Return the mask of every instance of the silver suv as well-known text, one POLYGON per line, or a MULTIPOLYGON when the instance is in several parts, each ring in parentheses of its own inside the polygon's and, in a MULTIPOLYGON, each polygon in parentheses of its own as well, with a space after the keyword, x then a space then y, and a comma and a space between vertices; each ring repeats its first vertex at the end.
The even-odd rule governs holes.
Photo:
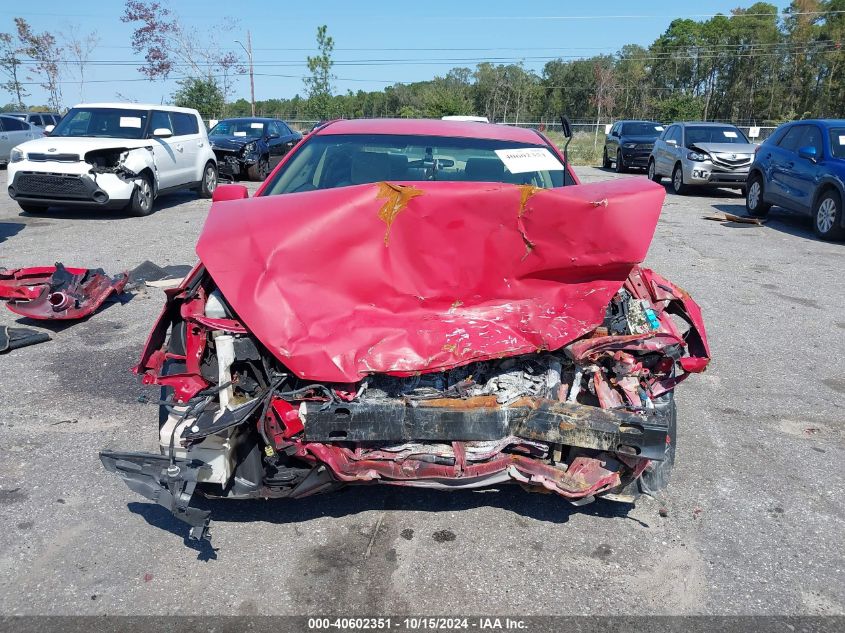
POLYGON ((726 187, 744 189, 756 148, 737 127, 729 124, 698 122, 683 122, 670 125, 655 143, 648 161, 648 175, 651 180, 661 183, 663 176, 671 176, 671 185, 674 193, 681 194, 692 186, 726 187))

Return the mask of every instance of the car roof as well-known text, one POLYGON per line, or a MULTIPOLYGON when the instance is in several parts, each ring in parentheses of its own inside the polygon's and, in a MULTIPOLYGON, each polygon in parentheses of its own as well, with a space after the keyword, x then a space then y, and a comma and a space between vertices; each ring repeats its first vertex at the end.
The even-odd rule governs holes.
POLYGON ((641 119, 634 119, 630 120, 619 120, 615 122, 617 123, 649 123, 660 124, 658 121, 641 119))
POLYGON ((436 119, 386 119, 347 119, 332 121, 317 129, 313 134, 320 135, 365 134, 385 134, 458 137, 495 140, 539 145, 544 144, 544 140, 535 130, 507 125, 436 119))
POLYGON ((809 123, 818 124, 824 126, 845 126, 845 119, 807 119, 805 120, 798 120, 787 122, 788 125, 795 124, 804 124, 809 123))
POLYGON ((218 120, 218 123, 226 121, 245 121, 268 122, 285 122, 280 119, 268 117, 229 117, 222 119, 218 120))
POLYGON ((677 125, 687 126, 691 125, 709 127, 722 127, 726 126, 737 127, 735 124, 731 123, 722 122, 692 121, 686 121, 680 122, 673 123, 677 125))
POLYGON ((152 110, 152 109, 171 112, 179 112, 191 114, 198 114, 197 110, 190 108, 184 108, 175 106, 154 104, 134 103, 100 102, 98 103, 84 103, 76 104, 73 108, 105 108, 120 109, 143 110, 152 110))

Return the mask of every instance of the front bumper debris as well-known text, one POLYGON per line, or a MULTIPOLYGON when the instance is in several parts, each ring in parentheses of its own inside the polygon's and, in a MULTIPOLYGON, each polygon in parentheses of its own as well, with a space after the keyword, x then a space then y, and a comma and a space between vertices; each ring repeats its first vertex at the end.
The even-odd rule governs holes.
POLYGON ((135 452, 100 451, 100 459, 107 471, 114 473, 121 477, 130 489, 153 501, 172 512, 175 517, 191 526, 189 537, 198 540, 210 538, 209 526, 210 512, 189 506, 199 477, 206 471, 211 471, 209 466, 197 460, 174 459, 172 465, 170 459, 165 456, 135 452))
POLYGON ((332 442, 339 441, 393 443, 409 441, 492 441, 511 436, 537 441, 605 451, 620 452, 653 460, 662 460, 664 456, 667 426, 664 418, 654 410, 636 414, 623 411, 612 411, 582 404, 533 398, 522 398, 507 406, 499 406, 491 395, 464 399, 445 399, 426 401, 409 406, 394 401, 382 403, 331 403, 305 402, 301 414, 305 420, 305 435, 308 442, 332 442))

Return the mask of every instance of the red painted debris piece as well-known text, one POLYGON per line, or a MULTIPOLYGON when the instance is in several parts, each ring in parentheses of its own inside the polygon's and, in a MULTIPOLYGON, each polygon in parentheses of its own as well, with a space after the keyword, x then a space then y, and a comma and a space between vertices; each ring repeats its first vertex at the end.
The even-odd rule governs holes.
POLYGON ((128 281, 128 274, 124 272, 112 278, 106 275, 103 271, 72 267, 64 267, 61 263, 54 266, 0 270, 0 299, 8 300, 7 307, 13 312, 29 318, 41 320, 68 320, 84 318, 97 310, 112 293, 120 294, 128 281))

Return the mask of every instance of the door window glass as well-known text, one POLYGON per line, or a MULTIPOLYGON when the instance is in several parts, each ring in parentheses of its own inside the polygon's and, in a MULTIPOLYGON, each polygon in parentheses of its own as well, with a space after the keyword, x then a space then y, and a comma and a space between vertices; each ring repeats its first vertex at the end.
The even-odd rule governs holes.
POLYGON ((813 125, 804 126, 806 128, 799 147, 811 146, 815 148, 817 157, 821 159, 823 152, 822 136, 818 126, 813 125))
POLYGON ((778 145, 782 148, 789 151, 796 151, 801 144, 804 134, 804 129, 808 126, 800 125, 796 125, 789 129, 778 145))
POLYGON ((173 132, 174 130, 168 113, 161 111, 153 111, 151 121, 151 130, 154 131, 161 128, 167 129, 173 132))
POLYGON ((198 134, 199 130, 197 120, 195 116, 185 113, 169 113, 174 126, 174 136, 198 134))
POLYGON ((4 118, 4 127, 5 131, 15 131, 28 130, 29 128, 28 124, 23 121, 13 118, 4 118))

